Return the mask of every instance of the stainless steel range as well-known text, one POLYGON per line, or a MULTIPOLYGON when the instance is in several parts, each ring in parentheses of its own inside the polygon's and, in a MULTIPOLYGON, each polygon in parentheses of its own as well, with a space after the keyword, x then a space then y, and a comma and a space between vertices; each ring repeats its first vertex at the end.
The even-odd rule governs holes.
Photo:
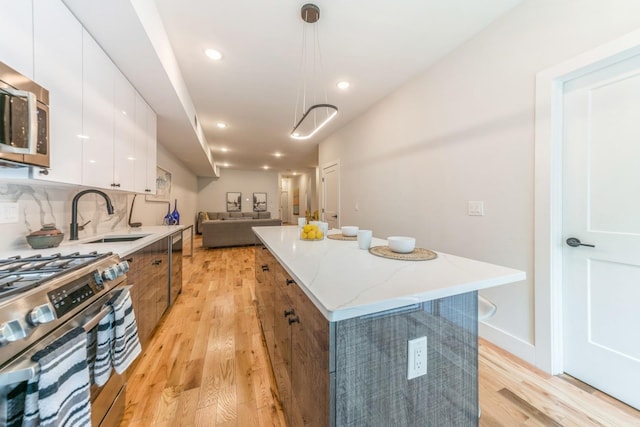
MULTIPOLYGON (((115 291, 122 288, 126 283, 127 261, 122 261, 114 253, 85 253, 57 254, 45 256, 15 257, 0 260, 0 397, 16 384, 29 379, 37 374, 37 365, 31 361, 31 356, 72 329, 82 327, 89 333, 110 310, 103 306, 112 296, 115 291)), ((123 409, 124 397, 124 382, 120 376, 114 375, 104 387, 91 386, 92 425, 117 425, 123 409)))

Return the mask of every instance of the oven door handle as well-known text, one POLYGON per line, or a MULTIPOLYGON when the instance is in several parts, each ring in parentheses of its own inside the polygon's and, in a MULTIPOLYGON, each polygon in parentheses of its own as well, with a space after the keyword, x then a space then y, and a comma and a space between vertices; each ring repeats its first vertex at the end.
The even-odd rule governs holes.
MULTIPOLYGON (((0 372, 0 397, 2 394, 2 388, 5 386, 29 380, 35 377, 39 372, 39 365, 28 358, 24 355, 22 361, 15 365, 9 370, 5 372, 0 372)), ((109 306, 105 306, 94 316, 85 322, 81 327, 87 332, 88 332, 98 325, 99 322, 107 315, 111 312, 112 308, 109 306)), ((124 289, 130 289, 133 285, 126 285, 124 286, 119 286, 111 290, 108 294, 124 289)), ((32 352, 34 355, 35 351, 32 352)))

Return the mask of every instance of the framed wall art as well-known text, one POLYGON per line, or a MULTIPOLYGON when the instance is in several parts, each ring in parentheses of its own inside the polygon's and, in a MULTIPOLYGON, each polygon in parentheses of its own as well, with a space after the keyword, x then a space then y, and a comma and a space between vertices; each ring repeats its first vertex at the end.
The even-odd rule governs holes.
POLYGON ((156 167, 156 195, 150 194, 145 196, 145 201, 160 202, 170 202, 172 181, 172 174, 168 171, 160 167, 156 167))
POLYGON ((241 212, 242 192, 226 192, 226 208, 227 212, 241 212))
POLYGON ((253 195, 253 211, 256 212, 263 212, 267 210, 267 193, 258 192, 254 192, 253 195))

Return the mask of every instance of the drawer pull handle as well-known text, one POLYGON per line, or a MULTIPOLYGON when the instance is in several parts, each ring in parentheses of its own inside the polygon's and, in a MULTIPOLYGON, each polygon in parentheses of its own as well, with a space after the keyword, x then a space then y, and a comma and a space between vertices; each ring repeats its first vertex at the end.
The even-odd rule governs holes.
POLYGON ((286 285, 288 286, 295 283, 296 282, 292 279, 287 279, 286 281, 286 285))
POLYGON ((152 263, 152 265, 158 265, 162 263, 162 260, 154 260, 152 263))
POLYGON ((295 311, 296 310, 292 309, 288 311, 286 309, 284 312, 284 317, 289 317, 287 316, 295 315, 295 311))
POLYGON ((300 323, 300 320, 298 316, 294 317, 296 318, 290 318, 288 319, 289 325, 292 325, 294 323, 300 323))
POLYGON ((263 272, 268 272, 269 270, 269 269, 268 265, 262 265, 261 267, 263 272))

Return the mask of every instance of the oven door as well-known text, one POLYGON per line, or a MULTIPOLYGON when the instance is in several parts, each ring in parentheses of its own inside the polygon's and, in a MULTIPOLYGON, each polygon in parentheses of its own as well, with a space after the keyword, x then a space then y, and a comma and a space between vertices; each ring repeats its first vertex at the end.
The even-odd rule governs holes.
MULTIPOLYGON (((17 383, 28 380, 37 374, 37 367, 31 360, 31 356, 75 328, 82 327, 89 335, 99 323, 109 312, 110 308, 103 308, 104 304, 112 297, 115 292, 123 288, 126 284, 126 280, 105 294, 39 341, 26 351, 8 363, 0 369, 0 400, 10 390, 17 383)), ((124 413, 125 398, 124 400, 125 380, 112 369, 111 376, 105 385, 100 387, 93 384, 90 390, 92 426, 118 426, 124 413)))

